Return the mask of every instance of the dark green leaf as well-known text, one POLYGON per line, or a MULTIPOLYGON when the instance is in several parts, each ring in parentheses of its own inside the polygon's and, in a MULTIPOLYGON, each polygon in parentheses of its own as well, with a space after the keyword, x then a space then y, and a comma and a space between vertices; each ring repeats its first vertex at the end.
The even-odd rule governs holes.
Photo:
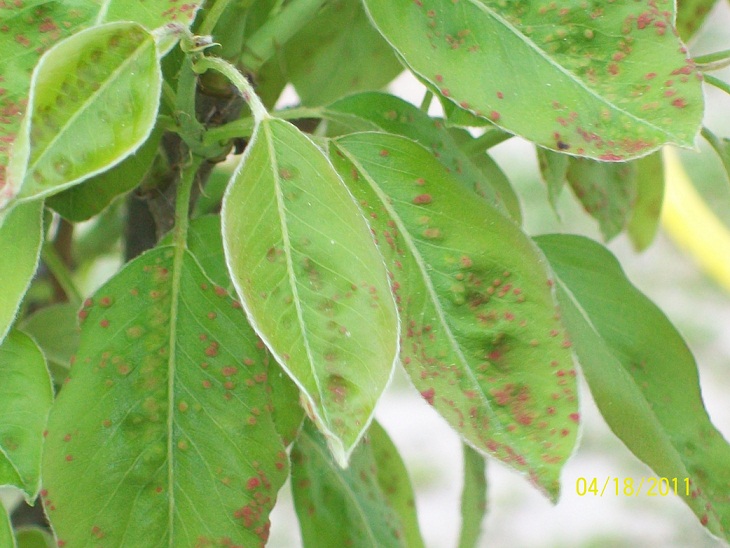
POLYGON ((294 85, 304 105, 320 105, 329 103, 345 95, 355 92, 382 88, 397 76, 404 69, 390 47, 372 26, 359 0, 336 0, 331 2, 291 40, 283 48, 284 73, 294 85))
POLYGON ((83 305, 81 340, 74 368, 51 413, 44 455, 44 503, 58 538, 71 546, 103 542, 115 546, 180 545, 211 544, 227 537, 233 543, 258 547, 268 536, 268 516, 286 476, 287 461, 283 446, 273 427, 264 354, 236 302, 220 287, 210 282, 188 251, 173 261, 173 247, 160 247, 131 262, 83 305))
POLYGON ((384 429, 377 421, 373 421, 368 433, 372 457, 376 466, 377 481, 389 505, 396 513, 402 526, 403 538, 408 548, 422 548, 424 544, 419 527, 416 511, 415 496, 406 468, 396 447, 384 429))
POLYGON ((161 73, 154 37, 138 24, 122 22, 109 24, 85 30, 57 44, 43 55, 33 74, 28 109, 23 126, 15 143, 8 170, 10 183, 21 198, 30 199, 50 195, 80 182, 113 166, 135 151, 148 137, 156 119, 161 85, 161 73))
POLYGON ((482 532, 481 526, 486 510, 487 500, 486 462, 483 456, 466 444, 462 444, 464 472, 464 481, 461 499, 461 512, 462 522, 458 548, 477 548, 482 532))
POLYGON ((22 331, 32 337, 41 349, 47 360, 55 382, 58 383, 66 377, 71 364, 72 358, 78 347, 79 339, 79 329, 77 323, 77 306, 69 303, 61 303, 42 308, 26 319, 19 326, 22 331))
POLYGON ((730 501, 727 496, 730 491, 730 446, 712 424, 703 405, 694 358, 679 334, 659 309, 627 280, 617 260, 603 247, 587 238, 564 235, 539 236, 536 240, 547 256, 559 280, 558 295, 564 321, 569 331, 593 396, 606 421, 614 432, 636 456, 652 468, 658 477, 677 478, 679 483, 678 493, 710 531, 727 539, 730 528, 730 501), (690 479, 689 494, 685 488, 684 477, 690 479))
POLYGON ((537 146, 537 154, 540 172, 543 180, 546 184, 548 192, 548 198, 553 209, 557 212, 557 202, 567 181, 566 178, 571 157, 564 154, 557 153, 537 146))
POLYGON ((43 237, 42 230, 42 204, 38 203, 16 205, 11 211, 0 214, 0 256, 13 259, 0 261, 0 278, 2 286, 0 290, 0 343, 8 331, 16 316, 18 308, 29 286, 37 266, 43 237))
POLYGON ((627 232, 636 250, 641 251, 647 248, 653 241, 659 228, 664 194, 664 170, 661 152, 657 152, 634 162, 636 166, 636 197, 628 223, 627 232))
POLYGON ((116 197, 131 190, 140 184, 152 165, 156 155, 162 135, 162 127, 157 127, 142 146, 133 154, 114 167, 85 181, 81 184, 50 197, 45 203, 69 221, 79 222, 87 220, 103 211, 116 197))
MULTIPOLYGON (((314 427, 308 420, 292 449, 292 491, 305 547, 328 548, 338 548, 348 546, 355 548, 417 547, 421 545, 419 536, 415 538, 415 544, 409 543, 414 537, 406 535, 398 513, 403 507, 395 507, 381 484, 380 469, 389 465, 376 459, 375 451, 368 436, 363 439, 352 454, 349 468, 343 470, 333 461, 327 449, 324 439, 314 427)), ((415 517, 412 507, 408 513, 408 517, 412 524, 415 517)), ((383 429, 376 435, 381 439, 388 439, 383 429)), ((400 476, 397 481, 407 483, 407 477, 400 476)))
POLYGON ((428 150, 408 139, 388 134, 361 133, 337 139, 333 162, 362 206, 391 272, 402 324, 401 361, 420 393, 460 434, 481 451, 493 455, 524 474, 552 498, 558 498, 560 469, 575 445, 578 417, 572 360, 563 329, 556 317, 545 262, 530 240, 516 225, 456 181, 428 150))
POLYGON ((17 331, 11 331, 0 347, 0 485, 14 485, 23 491, 28 501, 34 500, 40 489, 40 477, 41 453, 43 442, 43 434, 49 409, 53 400, 53 390, 43 354, 34 342, 26 335, 17 331))
POLYGON ((549 149, 605 160, 621 160, 643 155, 667 142, 692 147, 702 119, 703 107, 701 79, 673 31, 674 1, 662 0, 649 4, 624 0, 609 3, 572 1, 550 4, 535 2, 497 2, 490 0, 420 0, 413 2, 382 0, 363 0, 377 27, 418 76, 439 89, 441 94, 460 107, 549 149))
POLYGON ((571 158, 566 176, 571 188, 586 211, 597 220, 604 239, 608 241, 620 233, 626 226, 630 219, 637 192, 637 167, 635 163, 609 163, 580 158, 571 158))
POLYGON ((693 37, 693 36, 703 23, 713 6, 718 3, 718 0, 677 0, 677 7, 676 26, 680 37, 686 41, 693 37))
POLYGON ((253 326, 302 392, 308 414, 326 435, 335 458, 345 467, 348 456, 368 426, 376 404, 391 375, 397 355, 398 321, 383 262, 354 200, 322 152, 290 123, 268 118, 259 124, 243 161, 229 185, 222 211, 224 244, 230 273, 253 326))
POLYGON ((413 105, 401 99, 384 93, 369 92, 350 96, 335 102, 326 108, 324 115, 342 131, 350 132, 374 130, 381 130, 410 138, 431 150, 434 155, 460 181, 520 223, 521 215, 518 199, 506 178, 492 158, 482 150, 470 155, 463 151, 461 147, 467 147, 473 139, 467 132, 449 132, 443 126, 443 120, 433 119, 413 105))

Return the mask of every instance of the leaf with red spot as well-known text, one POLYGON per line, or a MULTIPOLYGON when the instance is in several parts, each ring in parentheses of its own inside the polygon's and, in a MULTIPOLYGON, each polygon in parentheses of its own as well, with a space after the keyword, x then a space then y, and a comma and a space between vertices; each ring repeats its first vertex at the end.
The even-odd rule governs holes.
POLYGON ((455 105, 546 148, 609 161, 623 160, 641 156, 667 143, 692 147, 704 113, 701 77, 674 31, 675 1, 659 0, 650 3, 625 0, 607 3, 595 0, 546 3, 524 1, 499 3, 492 0, 419 0, 415 1, 363 0, 373 22, 415 74, 440 90, 440 94, 455 105))
POLYGON ((348 132, 380 130, 410 138, 427 148, 461 181, 469 188, 485 198, 517 222, 521 222, 521 213, 518 199, 507 178, 489 154, 481 150, 471 154, 466 152, 473 139, 467 132, 455 128, 449 131, 444 126, 444 121, 432 118, 410 103, 388 94, 375 92, 367 92, 343 98, 325 108, 323 116, 334 124, 334 130, 341 133, 348 132))
POLYGON ((584 237, 565 235, 539 236, 536 241, 546 255, 558 278, 558 297, 564 321, 569 331, 593 396, 608 425, 635 455, 652 468, 658 477, 678 478, 680 487, 677 492, 710 531, 726 539, 730 538, 730 445, 712 424, 703 405, 695 360, 683 339, 662 312, 628 281, 617 260, 602 246, 584 237), (689 494, 683 479, 690 479, 689 494))
POLYGON ((265 353, 237 303, 221 288, 207 278, 192 255, 166 246, 151 251, 135 259, 85 302, 81 312, 81 339, 69 380, 63 387, 51 411, 43 461, 44 505, 58 538, 70 545, 103 544, 129 546, 219 544, 225 539, 244 546, 263 546, 268 535, 268 516, 287 474, 287 457, 272 420, 265 353))
POLYGON ((331 158, 361 205, 389 267, 401 319, 401 362, 424 398, 474 447, 505 462, 525 475, 553 499, 558 497, 560 469, 574 448, 577 432, 577 393, 571 354, 552 297, 546 262, 528 237, 517 226, 455 180, 428 150, 408 139, 386 134, 362 133, 336 139, 331 158))
POLYGON ((34 501, 40 489, 41 455, 43 443, 43 434, 49 410, 53 400, 53 390, 44 355, 32 339, 19 331, 11 331, 0 347, 0 485, 11 485, 23 490, 27 501, 34 501))
POLYGON ((370 422, 377 402, 391 376, 397 356, 398 320, 383 263, 364 219, 347 188, 320 149, 290 123, 268 117, 259 124, 225 195, 222 213, 224 246, 231 276, 252 325, 300 389, 305 409, 327 438, 334 457, 343 466, 370 422))
POLYGON ((36 271, 43 239, 42 204, 38 203, 18 205, 9 211, 0 214, 0 255, 6 259, 0 262, 0 278, 2 286, 0 290, 0 341, 1 343, 15 319, 18 309, 36 271))
POLYGON ((569 162, 566 177, 575 195, 587 213, 597 220, 602 234, 606 241, 610 240, 623 231, 632 215, 633 208, 637 193, 637 175, 638 171, 636 162, 616 163, 599 162, 585 158, 571 158, 569 162))
POLYGON ((330 457, 323 436, 307 421, 292 450, 292 491, 303 539, 304 546, 331 548, 348 546, 363 547, 399 547, 420 548, 423 543, 418 527, 412 490, 407 473, 395 447, 385 431, 375 421, 352 455, 350 466, 343 470, 330 457))
MULTIPOLYGON (((55 1, 13 2, 3 2, 0 6, 0 50, 3 54, 0 58, 0 204, 4 203, 16 193, 18 181, 8 182, 8 164, 13 144, 18 136, 30 93, 32 72, 45 51, 57 43, 77 32, 91 26, 118 20, 138 22, 151 30, 170 22, 190 25, 202 1, 191 1, 184 4, 172 4, 167 0, 108 0, 101 2, 90 0, 82 0, 69 3, 55 1)), ((22 150, 16 150, 15 154, 27 154, 22 150)))
POLYGON ((78 183, 113 166, 135 151, 148 137, 156 120, 161 84, 161 72, 155 40, 151 34, 138 24, 122 22, 104 25, 82 31, 56 45, 44 54, 33 73, 28 107, 23 124, 14 143, 8 168, 8 189, 22 200, 48 196, 78 183))

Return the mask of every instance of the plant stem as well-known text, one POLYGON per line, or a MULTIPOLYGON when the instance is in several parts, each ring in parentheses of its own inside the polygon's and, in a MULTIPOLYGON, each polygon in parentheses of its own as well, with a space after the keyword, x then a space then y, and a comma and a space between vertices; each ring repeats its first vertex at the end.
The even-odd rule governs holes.
POLYGON ((716 87, 721 90, 730 95, 730 84, 716 77, 709 75, 704 75, 704 79, 707 83, 716 87))
POLYGON ((202 57, 194 63, 193 68, 197 73, 201 74, 210 69, 218 71, 231 81, 241 94, 246 102, 248 103, 254 117, 256 124, 270 116, 265 107, 254 91, 252 86, 244 76, 231 64, 221 58, 213 57, 202 57))
POLYGON ((434 95, 431 91, 427 89, 425 93, 420 106, 420 110, 428 115, 429 108, 432 102, 434 95))
POLYGON ((212 34, 215 27, 218 21, 230 2, 230 0, 217 0, 210 9, 202 23, 197 31, 198 34, 203 36, 212 34))
MULTIPOLYGON (((255 127, 254 120, 250 117, 231 122, 222 126, 210 129, 205 133, 203 143, 206 147, 235 138, 246 138, 251 136, 255 127)), ((274 112, 271 114, 279 119, 292 120, 306 118, 325 118, 323 109, 319 107, 297 107, 274 112)))
POLYGON ((692 58, 701 71, 708 71, 721 69, 730 66, 730 49, 692 58))
POLYGON ((203 157, 193 155, 191 161, 184 168, 178 185, 175 209, 175 222, 173 240, 176 249, 175 254, 175 260, 177 263, 177 255, 186 249, 189 220, 190 199, 193 185, 198 171, 204 161, 203 157))
POLYGON ((475 548, 478 544, 481 533, 481 525, 486 511, 487 485, 485 474, 486 468, 486 462, 484 457, 474 449, 462 443, 463 455, 464 479, 461 502, 462 523, 458 548, 475 548))
POLYGON ((498 129, 489 129, 484 134, 479 137, 474 139, 468 146, 468 152, 475 154, 489 149, 507 140, 513 135, 498 129))
POLYGON ((81 304, 82 297, 72 278, 72 275, 68 267, 61 258, 58 252, 52 242, 47 242, 42 246, 41 256, 43 261, 67 296, 70 302, 74 304, 81 304))
POLYGON ((329 0, 293 0, 276 15, 267 21, 246 41, 241 61, 246 70, 256 73, 275 53, 277 49, 287 42, 313 18, 316 14, 329 0))

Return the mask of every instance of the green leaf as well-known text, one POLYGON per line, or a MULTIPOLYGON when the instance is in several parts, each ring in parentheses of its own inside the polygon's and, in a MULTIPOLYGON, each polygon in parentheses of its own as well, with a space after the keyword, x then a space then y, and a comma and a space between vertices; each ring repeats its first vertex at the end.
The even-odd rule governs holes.
POLYGON ((259 124, 226 194, 222 213, 224 246, 232 278, 254 328, 301 391, 309 415, 326 436, 335 459, 345 467, 349 454, 369 425, 375 405, 391 376, 397 355, 398 321, 383 262, 355 202, 323 153, 294 126, 281 120, 267 118, 259 124))
POLYGON ((57 44, 43 55, 33 74, 28 108, 23 127, 15 143, 9 167, 9 182, 21 198, 32 199, 56 193, 113 166, 135 151, 148 137, 156 119, 161 85, 161 72, 154 37, 138 24, 122 22, 109 24, 85 30, 57 44))
POLYGON ((499 208, 518 222, 522 219, 518 199, 506 178, 492 158, 482 150, 470 157, 461 147, 469 144, 472 139, 467 132, 462 133, 450 132, 443 128, 443 120, 433 119, 413 105, 401 99, 385 93, 369 92, 350 96, 337 101, 326 108, 324 114, 327 119, 332 120, 340 131, 350 132, 372 130, 380 130, 410 138, 427 148, 466 186, 485 198, 493 205, 499 208))
POLYGON ((381 489, 389 505, 397 514, 402 526, 403 538, 408 548, 422 548, 424 545, 417 519, 415 497, 407 470, 396 447, 384 429, 377 421, 373 421, 368 432, 368 436, 373 459, 376 465, 377 482, 381 489))
POLYGON ((40 528, 34 527, 25 527, 17 530, 16 531, 17 544, 18 548, 55 548, 56 544, 51 534, 40 528))
POLYGON ((421 395, 475 448, 498 458, 525 475, 552 498, 558 498, 560 469, 574 447, 578 422, 575 374, 564 330, 557 319, 545 261, 529 238, 513 223, 457 182, 427 149, 403 137, 365 132, 337 139, 332 159, 366 214, 392 275, 402 326, 401 361, 421 395))
POLYGON ((458 548, 476 548, 482 533, 481 526, 486 511, 487 499, 486 460, 479 453, 466 444, 462 444, 464 471, 464 481, 461 499, 461 509, 462 523, 458 548))
POLYGON ((718 0, 677 0, 677 6, 676 27, 682 40, 688 41, 699 29, 714 5, 718 3, 718 0))
POLYGON ((140 184, 152 165, 158 150, 163 131, 161 126, 157 126, 142 146, 134 153, 112 168, 56 195, 52 196, 46 201, 47 205, 69 221, 79 222, 87 220, 103 211, 116 197, 131 190, 140 184))
POLYGON ((1 502, 0 504, 0 546, 12 548, 16 548, 17 544, 16 544, 9 516, 1 502))
POLYGON ((637 196, 637 167, 635 163, 609 163, 581 158, 571 158, 569 164, 566 177, 574 193, 583 206, 586 212, 598 221, 600 230, 606 241, 612 239, 624 229, 631 218, 633 206, 637 196))
POLYGON ((0 72, 3 76, 0 109, 3 115, 0 119, 0 198, 0 205, 17 194, 19 180, 9 185, 7 168, 11 147, 20 130, 31 86, 31 75, 42 54, 51 46, 86 27, 116 20, 136 21, 152 29, 173 21, 179 24, 190 24, 202 2, 190 1, 183 4, 172 4, 167 0, 106 0, 102 2, 91 0, 79 0, 72 2, 44 1, 35 0, 21 4, 4 2, 0 7, 0 27, 12 30, 0 32, 0 72))
MULTIPOLYGON (((400 511, 405 511, 412 527, 415 522, 414 510, 395 505, 385 490, 391 487, 396 490, 411 490, 406 476, 395 477, 388 461, 384 462, 376 458, 377 451, 367 435, 352 453, 350 465, 347 469, 341 469, 332 459, 327 450, 324 439, 311 422, 307 422, 292 449, 292 486, 294 501, 305 547, 329 548, 352 547, 417 547, 423 544, 416 530, 407 535, 402 523, 400 511), (381 473, 397 481, 398 485, 383 486, 381 473)), ((392 445, 385 432, 380 429, 376 437, 392 445)), ((398 461, 396 465, 399 472, 402 464, 398 461)))
POLYGON ((17 331, 11 331, 0 347, 0 485, 13 485, 24 491, 27 501, 35 499, 40 489, 40 471, 43 434, 49 409, 53 400, 53 392, 44 356, 35 343, 28 336, 17 331))
POLYGON ((658 152, 635 161, 636 169, 636 196, 627 227, 628 234, 636 250, 641 251, 649 247, 655 237, 659 227, 664 196, 664 168, 661 153, 658 152))
POLYGON ((294 85, 304 105, 323 105, 351 93, 366 90, 381 89, 404 70, 388 44, 371 25, 359 0, 336 0, 327 4, 324 9, 284 46, 282 62, 285 66, 284 73, 294 85))
POLYGON ((552 4, 533 2, 496 2, 492 0, 419 0, 412 2, 393 2, 389 0, 363 0, 375 25, 418 76, 437 87, 450 101, 546 148, 604 160, 621 160, 643 155, 667 142, 692 147, 702 119, 703 101, 700 77, 678 38, 673 34, 674 1, 662 0, 649 4, 624 0, 608 3, 595 2, 589 5, 577 0, 552 4))
POLYGON ((0 262, 0 280, 2 280, 2 290, 0 290, 0 343, 15 319, 18 308, 29 286, 37 266, 43 237, 42 230, 42 204, 38 203, 16 205, 4 218, 0 218, 0 256, 7 258, 0 262))
MULTIPOLYGON (((191 220, 188 232, 188 242, 189 250, 208 277, 220 287, 233 291, 233 284, 230 279, 226 265, 221 233, 221 218, 217 215, 207 215, 191 220)), ((268 377, 272 392, 271 395, 273 407, 272 415, 277 431, 287 447, 295 438, 304 418, 304 412, 299 403, 299 392, 296 386, 278 365, 274 363, 269 368, 268 377)), ((161 240, 160 245, 172 242, 172 233, 161 240)), ((268 365, 269 356, 267 351, 262 347, 265 361, 268 365)))
POLYGON ((23 320, 19 327, 25 333, 31 336, 39 346, 50 364, 54 364, 68 370, 71 364, 72 356, 76 351, 79 343, 79 329, 77 323, 77 306, 70 303, 61 303, 41 308, 23 320))
POLYGON ((558 295, 564 321, 569 330, 586 379, 599 409, 613 431, 637 457, 650 466, 659 477, 678 478, 680 495, 710 531, 726 539, 730 530, 730 502, 727 495, 730 490, 730 446, 712 424, 703 405, 694 358, 679 334, 659 309, 627 280, 618 262, 608 250, 587 238, 564 235, 548 235, 535 239, 547 256, 559 280, 558 295), (690 478, 689 495, 685 491, 684 478, 690 478))
POLYGON ((173 247, 158 247, 130 263, 83 305, 81 340, 74 367, 51 412, 43 462, 44 504, 58 538, 70 546, 97 543, 119 546, 172 545, 188 546, 218 542, 226 538, 236 544, 259 546, 268 536, 268 516, 286 476, 287 458, 272 421, 264 356, 237 303, 206 277, 191 254, 185 252, 173 263, 173 247))
POLYGON ((557 206, 558 200, 567 181, 566 177, 571 157, 565 154, 557 153, 537 146, 537 157, 541 176, 547 187, 550 204, 553 209, 557 214, 557 206))

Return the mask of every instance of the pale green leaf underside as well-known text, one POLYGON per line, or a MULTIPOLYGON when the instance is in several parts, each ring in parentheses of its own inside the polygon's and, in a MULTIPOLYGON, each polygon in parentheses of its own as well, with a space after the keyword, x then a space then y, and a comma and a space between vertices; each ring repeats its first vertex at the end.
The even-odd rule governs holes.
POLYGON ((674 0, 664 0, 648 3, 625 0, 610 2, 572 0, 553 4, 534 2, 499 2, 495 0, 419 0, 414 2, 383 0, 364 0, 373 22, 414 71, 460 107, 484 117, 503 128, 554 150, 605 160, 621 160, 645 154, 667 142, 692 147, 701 122, 703 110, 701 79, 678 38, 673 34, 674 0))
POLYGON ((253 326, 301 390, 309 414, 325 434, 337 461, 344 465, 349 454, 369 424, 376 403, 391 376, 397 351, 398 322, 383 262, 355 202, 322 152, 291 124, 274 118, 261 121, 225 196, 222 215, 224 243, 230 273, 253 326))
POLYGON ((70 546, 102 543, 115 546, 189 546, 222 543, 227 537, 234 545, 259 546, 268 535, 268 516, 287 473, 287 456, 272 423, 264 356, 238 304, 204 275, 193 256, 185 252, 176 271, 171 246, 155 249, 131 262, 83 305, 81 342, 68 384, 63 387, 50 415, 43 465, 45 507, 58 538, 70 546))
POLYGON ((712 424, 703 405, 694 358, 679 334, 659 309, 627 280, 619 264, 610 252, 595 242, 579 236, 551 235, 537 238, 537 242, 546 254, 559 280, 558 294, 564 321, 570 332, 587 381, 597 404, 610 427, 635 455, 650 466, 659 477, 691 478, 690 496, 681 490, 680 495, 709 530, 727 539, 730 531, 730 502, 727 495, 730 490, 730 446, 712 424))
POLYGON ((1 282, 0 297, 0 343, 15 319, 18 308, 36 270, 42 241, 42 204, 37 203, 17 205, 0 219, 0 257, 6 258, 0 262, 0 278, 1 282))
POLYGON ((172 3, 168 0, 77 0, 70 2, 36 0, 31 3, 26 1, 19 5, 15 2, 4 2, 0 7, 0 25, 10 32, 0 32, 0 73, 3 77, 2 87, 4 91, 0 96, 0 109, 3 113, 0 124, 0 203, 16 195, 18 181, 13 185, 8 185, 7 167, 12 144, 20 130, 29 94, 32 71, 45 51, 63 39, 87 27, 113 21, 134 21, 151 30, 171 22, 189 26, 203 2, 172 3))
POLYGON ((575 371, 563 328, 557 319, 544 259, 518 227, 455 180, 428 150, 403 137, 367 132, 337 139, 332 160, 365 212, 391 273, 402 324, 401 360, 419 392, 471 445, 519 470, 555 499, 559 490, 559 473, 575 442, 578 422, 575 371))
POLYGON ((114 165, 136 150, 147 138, 156 120, 161 84, 161 72, 154 38, 142 27, 133 23, 112 23, 83 31, 59 43, 43 55, 33 74, 28 110, 24 124, 14 148, 14 156, 9 167, 10 184, 19 188, 20 199, 31 199, 56 193, 114 165))
POLYGON ((13 485, 24 491, 27 500, 33 500, 37 495, 40 488, 40 471, 43 434, 49 409, 53 400, 53 391, 44 356, 32 339, 19 331, 11 331, 0 347, 0 485, 13 485))
POLYGON ((343 470, 334 461, 328 451, 324 439, 311 422, 307 422, 292 449, 292 490, 304 546, 308 548, 338 548, 346 546, 356 548, 383 547, 415 547, 419 544, 407 544, 401 521, 378 480, 381 467, 388 467, 391 463, 377 461, 367 435, 354 451, 348 468, 343 470))

